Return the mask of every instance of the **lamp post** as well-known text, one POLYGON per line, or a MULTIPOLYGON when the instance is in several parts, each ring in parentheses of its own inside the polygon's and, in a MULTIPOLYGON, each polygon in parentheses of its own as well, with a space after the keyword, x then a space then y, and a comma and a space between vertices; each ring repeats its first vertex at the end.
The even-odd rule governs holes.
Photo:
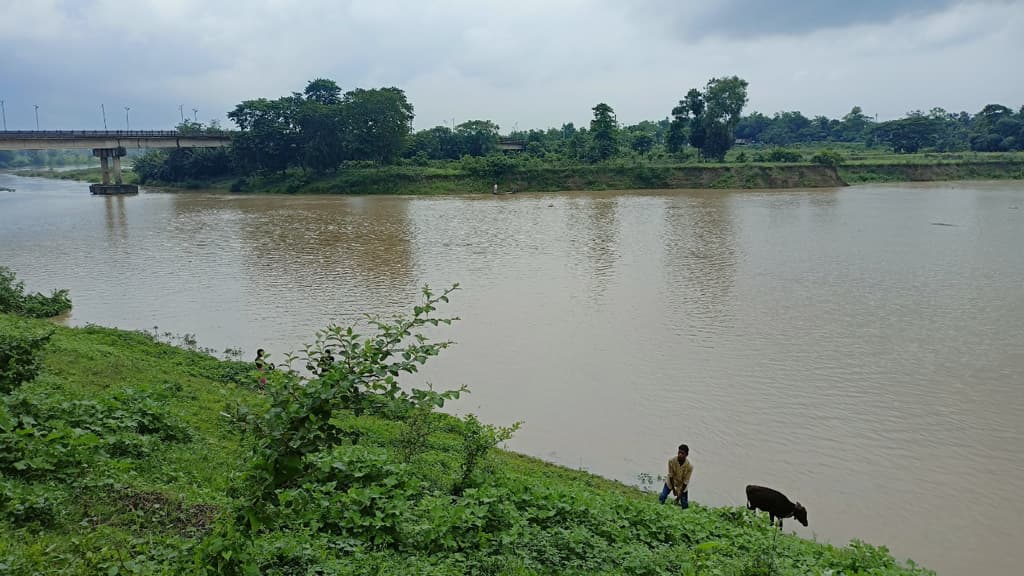
POLYGON ((125 106, 124 108, 126 112, 126 131, 130 131, 130 121, 129 114, 130 108, 129 106, 125 106))
POLYGON ((34 103, 35 113, 36 127, 38 132, 40 129, 39 124, 39 120, 38 111, 39 105, 34 103))
POLYGON ((194 120, 197 124, 198 122, 198 120, 197 115, 199 110, 194 108, 192 110, 194 114, 194 120))
POLYGON ((179 104, 178 109, 179 107, 179 112, 181 120, 181 123, 184 123, 183 108, 183 104, 179 104))
POLYGON ((101 105, 101 110, 104 128, 105 132, 108 128, 107 127, 107 122, 105 112, 105 106, 102 102, 101 105))
POLYGON ((0 100, 0 113, 2 113, 3 125, 4 132, 5 131, 7 131, 6 119, 5 106, 5 102, 4 100, 0 100))

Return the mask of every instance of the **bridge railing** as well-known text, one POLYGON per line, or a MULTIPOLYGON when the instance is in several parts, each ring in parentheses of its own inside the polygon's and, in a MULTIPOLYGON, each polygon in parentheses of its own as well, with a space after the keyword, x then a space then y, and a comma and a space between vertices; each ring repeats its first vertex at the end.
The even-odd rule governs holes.
POLYGON ((182 133, 175 130, 41 130, 18 130, 16 131, 0 131, 0 137, 15 137, 21 139, 45 139, 68 138, 142 138, 165 137, 179 138, 181 137, 203 139, 203 138, 218 139, 230 138, 230 133, 218 134, 199 133, 195 134, 189 133, 182 133))

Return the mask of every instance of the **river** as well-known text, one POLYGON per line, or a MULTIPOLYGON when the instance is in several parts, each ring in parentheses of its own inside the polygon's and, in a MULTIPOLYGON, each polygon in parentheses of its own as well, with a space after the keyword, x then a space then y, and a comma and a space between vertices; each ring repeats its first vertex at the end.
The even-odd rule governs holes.
POLYGON ((472 392, 452 408, 497 424, 525 421, 509 448, 634 484, 640 473, 660 475, 678 443, 688 442, 695 467, 690 499, 709 505, 742 505, 747 482, 777 487, 809 508, 809 529, 788 521, 786 530, 843 545, 853 538, 887 546, 898 559, 912 558, 947 575, 1017 573, 1016 552, 1024 505, 1024 182, 868 185, 836 189, 759 191, 644 191, 428 197, 259 196, 146 191, 135 197, 91 197, 83 184, 0 174, 0 208, 0 264, 14 269, 30 290, 70 289, 75 308, 65 322, 195 334, 203 347, 267 348, 277 361, 329 323, 409 309, 422 285, 462 284, 447 312, 463 319, 444 334, 459 343, 430 364, 420 377, 442 389, 467 384, 472 392))

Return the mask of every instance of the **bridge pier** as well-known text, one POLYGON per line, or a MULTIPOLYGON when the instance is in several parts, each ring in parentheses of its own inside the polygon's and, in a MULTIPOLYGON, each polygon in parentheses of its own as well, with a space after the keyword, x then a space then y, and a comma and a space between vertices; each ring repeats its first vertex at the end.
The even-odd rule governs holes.
POLYGON ((115 148, 96 148, 92 150, 93 156, 101 158, 102 184, 90 184, 91 194, 102 195, 135 194, 139 191, 137 185, 123 184, 120 158, 126 154, 125 148, 120 146, 115 148), (114 184, 111 183, 111 162, 113 167, 114 184))

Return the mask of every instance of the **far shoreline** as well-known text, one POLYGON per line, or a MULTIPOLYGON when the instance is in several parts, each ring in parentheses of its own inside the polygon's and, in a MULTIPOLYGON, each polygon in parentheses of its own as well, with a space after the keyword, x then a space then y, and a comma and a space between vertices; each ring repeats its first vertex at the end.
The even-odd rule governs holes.
MULTIPOLYGON (((183 182, 145 182, 145 186, 170 190, 215 190, 245 194, 265 194, 420 195, 491 194, 496 181, 500 196, 515 193, 660 189, 776 189, 831 188, 867 183, 981 180, 1024 180, 1024 159, 1001 157, 997 159, 894 163, 850 163, 835 167, 806 163, 752 163, 645 165, 585 165, 514 171, 496 178, 489 178, 454 170, 412 166, 349 169, 323 176, 295 173, 183 182)), ((19 176, 94 182, 102 180, 98 167, 78 170, 15 170, 7 172, 19 176)), ((139 183, 135 175, 127 172, 125 183, 139 183)))

